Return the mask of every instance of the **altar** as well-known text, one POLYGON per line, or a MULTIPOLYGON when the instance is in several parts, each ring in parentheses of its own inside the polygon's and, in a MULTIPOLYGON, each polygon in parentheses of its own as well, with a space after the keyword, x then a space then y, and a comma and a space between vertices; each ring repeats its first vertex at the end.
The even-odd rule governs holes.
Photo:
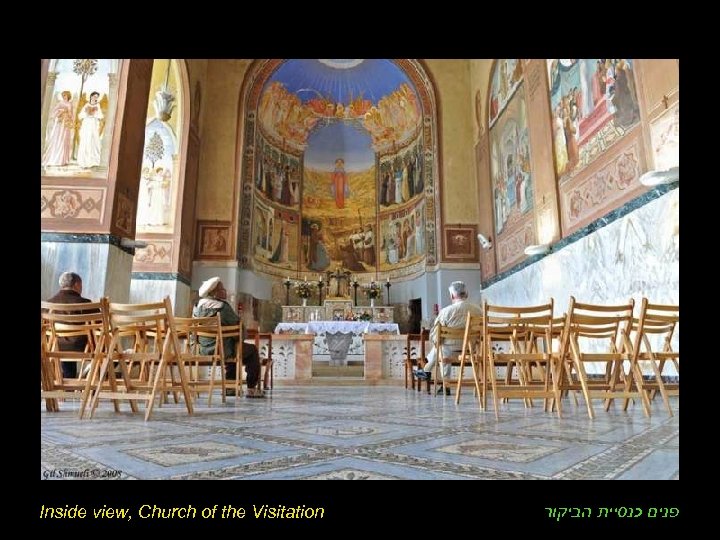
POLYGON ((282 323, 304 323, 320 321, 342 321, 348 318, 363 320, 378 323, 392 323, 394 319, 394 308, 389 306, 354 306, 350 300, 326 300, 323 306, 282 306, 282 323))
POLYGON ((314 334, 312 361, 327 361, 330 366, 344 366, 351 362, 365 362, 365 349, 364 336, 368 334, 384 334, 399 335, 399 327, 396 323, 364 321, 331 321, 291 322, 284 322, 277 324, 274 334, 314 334))

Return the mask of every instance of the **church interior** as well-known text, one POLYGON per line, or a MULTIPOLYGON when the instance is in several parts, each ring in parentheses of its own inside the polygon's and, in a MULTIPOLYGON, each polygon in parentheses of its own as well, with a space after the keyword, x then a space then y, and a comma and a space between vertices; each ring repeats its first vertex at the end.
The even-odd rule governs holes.
POLYGON ((42 479, 679 479, 679 62, 675 59, 45 59, 41 67, 41 473, 42 479), (77 284, 67 273, 77 274, 85 304, 59 306, 56 294, 77 284), (236 318, 231 322, 196 311, 208 297, 236 318), (455 324, 443 317, 458 302, 478 308, 455 324), (245 354, 256 349, 259 365, 253 376, 245 354), (72 352, 62 343, 83 340, 72 352), (426 364, 430 350, 441 360, 426 364))

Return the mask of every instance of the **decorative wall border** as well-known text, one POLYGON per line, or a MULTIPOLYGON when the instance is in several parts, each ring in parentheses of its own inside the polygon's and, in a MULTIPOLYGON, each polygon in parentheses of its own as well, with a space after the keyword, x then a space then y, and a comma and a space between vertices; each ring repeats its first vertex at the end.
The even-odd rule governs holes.
POLYGON ((145 280, 168 281, 178 281, 190 287, 191 285, 191 280, 182 274, 171 272, 131 272, 131 280, 145 280))
POLYGON ((91 220, 101 224, 103 219, 104 201, 106 192, 106 188, 91 188, 72 185, 59 186, 55 185, 41 187, 41 219, 66 222, 70 220, 91 220))
POLYGON ((485 289, 509 277, 513 274, 535 263, 544 258, 608 225, 618 219, 675 189, 679 189, 679 181, 671 184, 657 186, 638 197, 613 210, 570 234, 551 246, 547 254, 531 256, 515 266, 495 275, 491 278, 481 282, 481 289, 485 289))
POLYGON ((645 170, 639 137, 640 131, 636 130, 635 135, 620 148, 616 148, 609 160, 588 174, 575 176, 559 187, 563 234, 569 234, 605 212, 608 208, 621 200, 635 195, 642 187, 639 181, 640 171, 645 170))
POLYGON ((132 255, 135 253, 135 248, 126 247, 121 245, 121 238, 115 235, 105 234, 79 233, 61 233, 41 232, 41 243, 86 243, 109 244, 113 245, 125 252, 132 255))
POLYGON ((136 248, 135 254, 132 266, 140 271, 147 270, 154 266, 162 266, 171 267, 174 256, 174 248, 175 242, 171 239, 167 240, 146 240, 147 246, 143 248, 136 248))

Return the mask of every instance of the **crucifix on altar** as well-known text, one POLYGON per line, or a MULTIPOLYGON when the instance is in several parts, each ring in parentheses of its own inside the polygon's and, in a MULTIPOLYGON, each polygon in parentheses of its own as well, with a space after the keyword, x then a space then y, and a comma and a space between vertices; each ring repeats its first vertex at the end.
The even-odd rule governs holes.
POLYGON ((349 288, 351 272, 345 269, 341 266, 338 266, 334 272, 329 270, 326 272, 328 283, 328 291, 330 291, 331 280, 335 280, 336 284, 335 293, 335 297, 350 298, 349 288))

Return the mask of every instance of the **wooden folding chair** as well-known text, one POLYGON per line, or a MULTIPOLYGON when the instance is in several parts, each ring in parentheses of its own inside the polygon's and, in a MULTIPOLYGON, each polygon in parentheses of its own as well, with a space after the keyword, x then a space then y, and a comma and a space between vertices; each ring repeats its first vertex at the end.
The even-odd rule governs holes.
POLYGON ((243 322, 236 325, 226 325, 222 326, 222 335, 224 339, 233 338, 235 341, 235 355, 232 357, 225 358, 224 349, 223 345, 223 353, 224 363, 235 363, 235 376, 234 380, 225 380, 226 388, 233 389, 236 397, 243 396, 243 390, 244 373, 243 366, 243 322))
POLYGON ((272 333, 262 333, 255 329, 247 329, 247 338, 253 340, 259 354, 261 366, 261 373, 260 380, 265 391, 273 388, 274 380, 274 375, 272 355, 272 333))
POLYGON ((445 391, 452 383, 457 383, 458 379, 445 378, 443 367, 445 364, 445 360, 449 360, 451 365, 455 366, 459 366, 460 360, 460 351, 462 346, 465 333, 465 325, 459 328, 455 328, 438 324, 433 345, 437 354, 437 361, 434 367, 433 383, 433 390, 437 395, 437 381, 441 380, 443 388, 443 395, 445 395, 445 391), (445 359, 446 354, 450 356, 445 359), (438 377, 438 370, 440 370, 440 374, 438 377))
POLYGON ((198 394, 203 391, 208 391, 208 407, 212 405, 213 392, 218 382, 221 390, 221 400, 224 404, 226 400, 225 391, 226 386, 222 328, 220 314, 210 317, 188 318, 175 317, 175 324, 177 335, 182 347, 180 358, 190 368, 188 385, 198 394), (210 354, 201 354, 199 338, 210 338, 215 340, 216 345, 210 354), (207 367, 207 377, 202 376, 200 367, 207 367), (220 380, 216 379, 218 370, 220 374, 220 380))
POLYGON ((46 398, 46 409, 51 412, 59 410, 57 398, 80 397, 81 401, 79 417, 82 418, 91 394, 94 373, 104 357, 108 341, 108 298, 102 298, 99 302, 72 304, 41 302, 41 397, 46 398), (65 339, 85 338, 86 344, 83 351, 63 350, 65 339), (61 363, 77 363, 77 377, 69 379, 64 377, 61 363))
POLYGON ((483 408, 482 391, 480 379, 483 375, 483 359, 484 353, 483 338, 484 324, 482 315, 474 315, 468 313, 464 330, 462 349, 458 359, 458 377, 456 387, 456 397, 455 402, 459 405, 462 385, 474 384, 476 395, 480 408, 483 408), (465 369, 469 360, 472 371, 473 379, 469 381, 465 381, 465 369))
MULTIPOLYGON (((409 380, 412 390, 415 390, 415 378, 413 375, 413 369, 416 365, 418 369, 422 369, 426 363, 426 342, 429 338, 429 330, 425 328, 421 328, 420 334, 408 334, 406 342, 406 356, 404 368, 405 388, 407 389, 409 380)), ((427 391, 430 392, 430 379, 427 379, 427 391)), ((421 388, 421 381, 418 381, 418 392, 421 388)))
POLYGON ((96 391, 93 397, 90 415, 94 414, 100 398, 127 399, 133 412, 138 411, 135 401, 145 402, 145 420, 150 419, 156 396, 166 393, 182 391, 188 414, 193 414, 192 394, 188 385, 185 361, 181 356, 181 348, 177 335, 169 296, 161 302, 142 304, 124 304, 110 303, 109 315, 111 338, 107 354, 100 368, 96 391), (173 366, 177 367, 179 382, 174 379, 173 366), (115 374, 115 365, 120 370, 121 382, 115 374))
POLYGON ((647 392, 641 391, 637 381, 643 379, 637 362, 633 360, 631 351, 626 345, 622 332, 631 324, 634 304, 631 298, 627 304, 611 305, 600 305, 580 303, 571 296, 567 317, 560 357, 563 361, 561 365, 560 390, 581 390, 591 419, 595 417, 592 399, 604 399, 606 412, 615 398, 636 398, 641 401, 645 415, 650 417, 650 406, 647 392), (605 363, 605 373, 597 377, 589 378, 584 364, 589 363, 605 363))
MULTIPOLYGON (((485 365, 483 390, 487 393, 487 384, 485 380, 489 374, 493 396, 496 419, 499 419, 499 400, 507 398, 522 398, 526 407, 533 407, 532 398, 544 398, 545 411, 549 410, 552 401, 559 403, 560 395, 557 380, 557 357, 547 345, 552 343, 553 321, 553 299, 549 303, 533 306, 515 307, 484 304, 484 322, 485 365), (505 379, 502 383, 497 380, 496 367, 504 366, 506 370, 505 379), (495 351, 491 345, 498 342, 507 342, 508 351, 495 351)), ((558 405, 558 417, 562 414, 558 405)))
MULTIPOLYGON (((679 395, 679 382, 663 382, 663 372, 667 363, 674 367, 679 379, 679 350, 674 349, 672 343, 674 335, 679 319, 679 305, 671 305, 651 304, 645 296, 642 300, 639 318, 634 318, 624 334, 627 346, 632 352, 632 358, 639 366, 640 376, 636 382, 641 389, 649 393, 650 400, 659 391, 662 397, 669 415, 674 416, 669 401, 669 395, 679 395), (649 365, 651 372, 648 380, 642 376, 642 367, 649 365)), ((627 407, 628 399, 624 405, 627 407)))

